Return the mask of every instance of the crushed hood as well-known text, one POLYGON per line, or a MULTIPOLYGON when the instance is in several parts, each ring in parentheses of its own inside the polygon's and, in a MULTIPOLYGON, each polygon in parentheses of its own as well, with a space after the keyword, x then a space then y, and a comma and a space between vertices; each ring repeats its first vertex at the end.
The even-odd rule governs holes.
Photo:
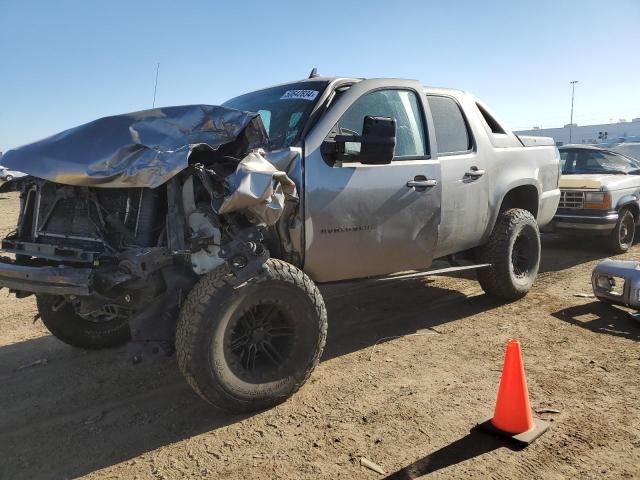
POLYGON ((219 106, 201 105, 189 105, 153 109, 102 118, 7 152, 2 158, 4 166, 50 181, 68 185, 123 188, 132 187, 158 187, 186 168, 193 152, 206 150, 215 151, 223 147, 229 150, 228 154, 243 157, 252 149, 268 147, 268 137, 259 115, 219 106))

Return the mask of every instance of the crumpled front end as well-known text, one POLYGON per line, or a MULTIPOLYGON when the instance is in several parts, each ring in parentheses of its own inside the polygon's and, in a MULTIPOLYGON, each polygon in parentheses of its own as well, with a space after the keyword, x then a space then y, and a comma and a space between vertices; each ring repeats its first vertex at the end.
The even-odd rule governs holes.
POLYGON ((192 106, 151 110, 99 120, 7 153, 5 164, 17 165, 30 176, 20 181, 21 204, 17 230, 3 239, 2 248, 16 258, 0 260, 0 284, 21 296, 32 294, 56 295, 73 306, 76 314, 95 321, 104 312, 127 312, 134 342, 138 344, 131 356, 139 357, 149 350, 171 352, 177 308, 200 276, 225 264, 240 283, 246 281, 269 257, 268 243, 292 243, 279 237, 286 234, 290 218, 298 213, 298 196, 294 182, 267 159, 264 149, 270 144, 259 115, 220 107, 192 106))

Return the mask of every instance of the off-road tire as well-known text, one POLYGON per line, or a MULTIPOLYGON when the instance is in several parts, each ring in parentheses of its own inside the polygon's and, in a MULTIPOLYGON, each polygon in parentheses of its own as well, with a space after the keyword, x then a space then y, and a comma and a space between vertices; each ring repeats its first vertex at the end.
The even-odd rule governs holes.
POLYGON ((247 412, 261 410, 279 404, 295 393, 307 380, 319 361, 325 344, 327 331, 327 315, 323 299, 318 289, 308 276, 292 265, 278 259, 269 259, 260 273, 244 284, 234 287, 236 279, 225 264, 202 277, 189 294, 181 310, 176 331, 176 351, 179 368, 192 388, 206 401, 221 409, 236 412, 247 412), (293 318, 298 343, 290 349, 300 355, 296 361, 283 362, 287 369, 273 379, 264 382, 248 380, 237 373, 237 363, 234 358, 230 333, 234 324, 239 325, 244 311, 250 311, 252 303, 258 306, 263 302, 270 302, 287 311, 288 318, 293 318))
POLYGON ((37 306, 42 322, 53 335, 66 344, 83 349, 101 349, 113 347, 126 343, 130 337, 130 331, 128 319, 117 319, 99 322, 94 322, 85 319, 78 315, 70 303, 66 303, 57 310, 52 309, 61 300, 58 295, 36 295, 37 306))
POLYGON ((627 252, 633 243, 635 235, 635 219, 632 212, 627 208, 622 208, 618 213, 618 220, 612 232, 610 233, 608 241, 611 252, 617 254, 621 254, 627 252))
POLYGON ((491 267, 482 268, 477 271, 478 280, 483 290, 489 295, 502 299, 512 301, 524 297, 532 286, 537 274, 539 267, 541 247, 539 230, 536 220, 529 211, 521 209, 510 209, 500 213, 489 239, 487 243, 477 250, 477 260, 481 263, 490 263, 491 267), (526 267, 521 269, 520 274, 516 274, 515 261, 513 257, 516 241, 527 243, 531 257, 526 267))

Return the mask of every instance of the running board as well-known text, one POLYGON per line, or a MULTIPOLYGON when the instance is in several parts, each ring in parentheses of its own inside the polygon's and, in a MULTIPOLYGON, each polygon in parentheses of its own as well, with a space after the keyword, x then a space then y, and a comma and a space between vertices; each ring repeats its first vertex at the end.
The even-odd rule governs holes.
POLYGON ((440 269, 423 271, 412 273, 383 277, 376 279, 377 281, 398 280, 416 278, 424 277, 434 275, 440 275, 463 271, 472 270, 489 267, 492 265, 485 262, 485 264, 478 264, 462 266, 456 266, 440 269))
POLYGON ((424 277, 434 275, 443 275, 463 271, 490 267, 492 264, 485 263, 483 264, 476 264, 460 266, 455 266, 439 269, 414 272, 404 274, 388 275, 372 277, 367 277, 355 279, 348 279, 329 282, 324 282, 318 284, 320 285, 328 286, 335 285, 369 282, 376 282, 394 280, 401 280, 424 277))

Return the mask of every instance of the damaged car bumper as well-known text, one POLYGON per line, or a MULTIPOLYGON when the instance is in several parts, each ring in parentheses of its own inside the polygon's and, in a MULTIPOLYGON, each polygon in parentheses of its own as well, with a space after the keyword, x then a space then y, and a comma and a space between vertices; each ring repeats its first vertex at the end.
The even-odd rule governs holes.
POLYGON ((640 263, 632 261, 624 261, 608 259, 599 263, 594 269, 592 273, 592 286, 594 294, 598 299, 614 304, 636 308, 640 308, 640 263))
POLYGON ((61 295, 89 295, 91 291, 91 279, 92 269, 60 266, 52 267, 38 267, 17 265, 9 262, 0 262, 0 286, 15 292, 39 293, 61 295))

